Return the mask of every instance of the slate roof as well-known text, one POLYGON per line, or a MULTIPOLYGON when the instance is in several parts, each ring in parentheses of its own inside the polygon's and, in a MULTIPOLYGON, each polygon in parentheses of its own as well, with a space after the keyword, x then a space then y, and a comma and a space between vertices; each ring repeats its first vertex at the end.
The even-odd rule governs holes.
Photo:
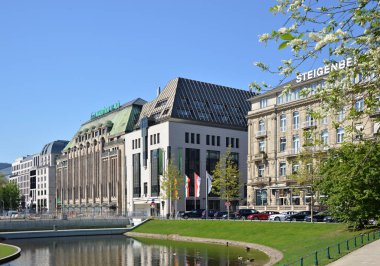
POLYGON ((180 120, 200 124, 204 124, 209 126, 246 129, 247 125, 247 121, 245 117, 250 109, 250 104, 247 100, 255 96, 254 92, 223 86, 179 77, 168 82, 162 92, 152 101, 144 105, 135 128, 139 128, 140 120, 147 116, 151 122, 158 123, 169 120, 180 120))
POLYGON ((61 152, 69 142, 65 140, 58 140, 49 143, 45 145, 40 154, 42 155, 51 154, 60 154, 61 152))

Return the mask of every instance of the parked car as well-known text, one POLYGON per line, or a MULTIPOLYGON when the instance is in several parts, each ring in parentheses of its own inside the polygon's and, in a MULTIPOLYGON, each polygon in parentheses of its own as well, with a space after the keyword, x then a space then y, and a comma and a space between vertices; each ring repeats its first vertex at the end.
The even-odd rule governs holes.
POLYGON ((222 219, 237 219, 236 214, 232 212, 229 213, 229 217, 227 211, 222 217, 222 219))
MULTIPOLYGON (((306 216, 307 216, 311 215, 311 211, 303 211, 296 213, 297 214, 290 215, 285 218, 285 221, 304 221, 306 216)), ((316 215, 317 213, 318 212, 313 212, 313 215, 316 215)))
POLYGON ((202 212, 203 214, 204 209, 195 209, 197 210, 185 211, 186 212, 179 214, 182 216, 180 217, 184 219, 193 218, 201 218, 202 216, 202 212))
POLYGON ((223 215, 227 215, 227 212, 225 211, 217 211, 216 213, 215 211, 214 218, 215 219, 222 219, 223 217, 223 215))
MULTIPOLYGON (((324 220, 328 215, 328 213, 326 212, 320 212, 314 215, 313 216, 313 222, 324 222, 324 220)), ((311 215, 309 215, 305 217, 305 221, 307 222, 311 222, 311 215)))
MULTIPOLYGON (((208 214, 207 219, 212 219, 214 218, 214 214, 217 212, 214 210, 208 210, 208 214)), ((202 217, 200 218, 205 219, 206 219, 206 211, 205 209, 202 213, 202 217)))
POLYGON ((298 212, 292 211, 286 211, 288 212, 284 212, 277 214, 273 214, 269 216, 268 220, 271 221, 285 221, 286 218, 290 215, 296 214, 298 212))
POLYGON ((240 209, 235 213, 236 219, 246 220, 248 216, 252 214, 259 213, 257 210, 253 209, 240 209))
POLYGON ((247 218, 249 220, 268 220, 269 216, 275 214, 279 214, 279 212, 273 211, 264 211, 262 212, 256 213, 248 215, 247 218))

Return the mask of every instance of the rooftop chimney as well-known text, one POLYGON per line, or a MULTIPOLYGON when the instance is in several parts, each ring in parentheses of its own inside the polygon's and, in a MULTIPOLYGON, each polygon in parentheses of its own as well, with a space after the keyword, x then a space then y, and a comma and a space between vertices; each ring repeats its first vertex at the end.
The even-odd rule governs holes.
POLYGON ((159 96, 161 92, 161 88, 159 87, 158 86, 157 92, 157 96, 159 96))

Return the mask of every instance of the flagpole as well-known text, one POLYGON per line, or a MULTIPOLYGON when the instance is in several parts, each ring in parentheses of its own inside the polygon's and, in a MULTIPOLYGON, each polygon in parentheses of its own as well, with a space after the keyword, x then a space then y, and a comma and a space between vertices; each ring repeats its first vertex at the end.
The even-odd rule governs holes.
POLYGON ((206 196, 206 219, 208 219, 208 174, 206 170, 206 188, 205 186, 206 190, 205 188, 206 196))
POLYGON ((195 180, 195 171, 193 176, 194 184, 194 211, 196 208, 196 186, 197 180, 195 180))

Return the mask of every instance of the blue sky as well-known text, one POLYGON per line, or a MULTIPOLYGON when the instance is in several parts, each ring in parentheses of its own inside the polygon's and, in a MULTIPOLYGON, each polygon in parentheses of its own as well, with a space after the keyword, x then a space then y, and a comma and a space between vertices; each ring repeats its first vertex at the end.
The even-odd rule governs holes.
POLYGON ((280 60, 287 58, 287 50, 278 51, 275 44, 266 46, 258 42, 258 35, 281 27, 285 21, 283 17, 272 15, 268 10, 275 1, 246 0, 234 1, 199 0, 121 1, 72 0, 56 1, 25 0, 21 1, 0 1, 0 87, 1 95, 0 162, 11 162, 18 157, 40 152, 44 144, 57 139, 70 140, 82 123, 89 119, 91 113, 119 101, 123 103, 138 97, 149 101, 153 99, 159 86, 163 88, 170 79, 182 77, 244 89, 253 81, 265 81, 275 85, 279 77, 263 73, 254 66, 253 62, 261 60, 277 65, 280 60))

